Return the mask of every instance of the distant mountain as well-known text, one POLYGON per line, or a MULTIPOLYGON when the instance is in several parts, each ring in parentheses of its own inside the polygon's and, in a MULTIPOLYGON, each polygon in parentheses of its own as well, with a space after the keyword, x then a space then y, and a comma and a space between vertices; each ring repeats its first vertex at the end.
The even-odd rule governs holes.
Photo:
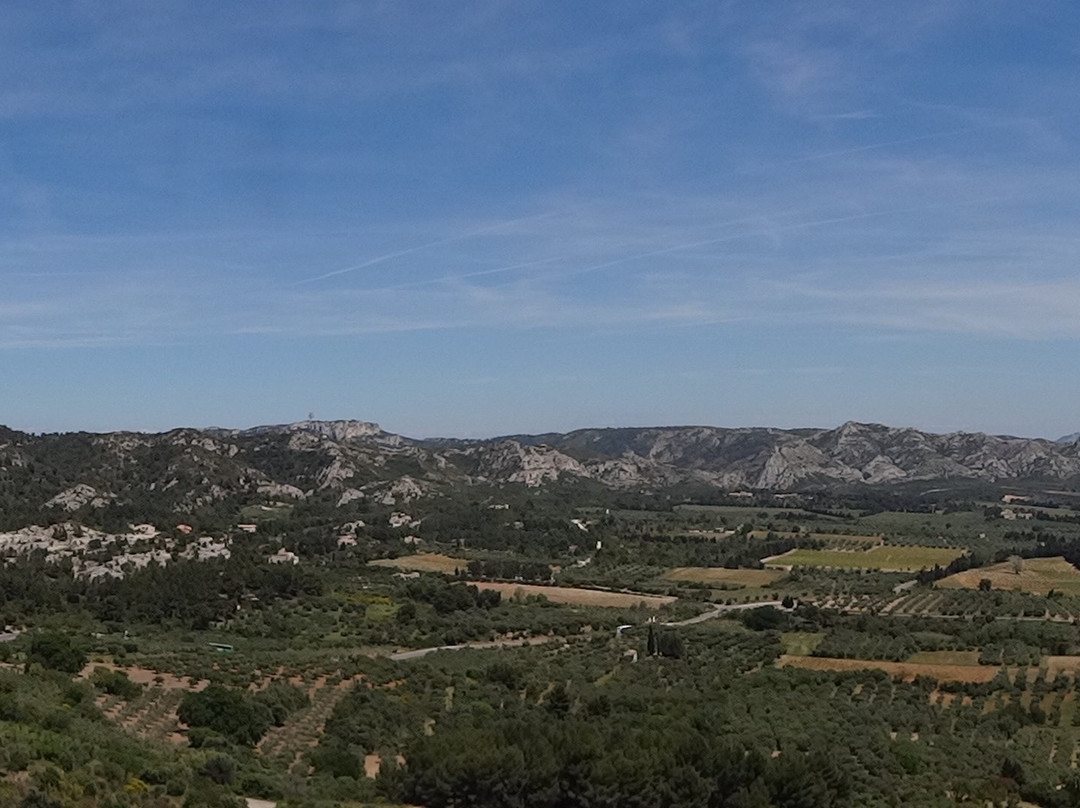
POLYGON ((1063 436, 1057 439, 1056 443, 1075 443, 1080 440, 1080 432, 1075 432, 1068 435, 1063 436))
POLYGON ((33 435, 0 427, 0 521, 24 525, 42 513, 58 516, 91 512, 114 514, 118 523, 136 513, 171 518, 176 514, 225 513, 273 501, 318 501, 325 507, 342 507, 358 499, 388 505, 478 485, 519 485, 532 487, 577 481, 618 489, 659 490, 685 484, 731 490, 795 491, 964 480, 1005 485, 1049 483, 1060 486, 1080 484, 1080 443, 969 433, 931 434, 914 429, 850 422, 834 429, 723 428, 700 426, 599 429, 476 440, 417 440, 386 432, 376 424, 359 421, 306 421, 241 430, 179 429, 163 433, 80 433, 33 435))

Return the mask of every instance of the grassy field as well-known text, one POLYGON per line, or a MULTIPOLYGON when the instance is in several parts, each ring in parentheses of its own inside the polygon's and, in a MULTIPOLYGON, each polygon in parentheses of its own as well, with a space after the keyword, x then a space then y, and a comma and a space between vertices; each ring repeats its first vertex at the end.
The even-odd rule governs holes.
POLYGON ((786 572, 781 570, 730 569, 719 567, 680 567, 671 570, 662 577, 666 580, 671 581, 693 582, 711 585, 722 584, 732 584, 753 587, 764 587, 786 576, 786 572))
POLYGON ((979 650, 961 651, 922 651, 914 654, 905 661, 920 664, 958 666, 979 666, 979 650))
POLYGON ((783 632, 780 637, 785 654, 796 656, 809 656, 825 637, 825 633, 813 632, 783 632))
MULTIPOLYGON (((809 537, 823 542, 830 548, 835 548, 851 549, 859 547, 870 547, 882 543, 882 536, 877 535, 844 534, 824 533, 809 533, 809 537)), ((798 536, 806 536, 807 534, 783 531, 752 530, 750 534, 751 538, 760 539, 766 538, 771 532, 775 537, 788 538, 798 536)))
POLYGON ((918 676, 926 676, 942 681, 973 682, 977 683, 992 681, 1000 669, 996 666, 934 664, 873 660, 832 658, 788 655, 782 655, 776 664, 782 667, 797 667, 810 670, 829 671, 881 670, 892 676, 911 682, 918 676))
POLYGON ((856 550, 852 551, 795 549, 784 554, 762 560, 768 567, 796 567, 803 566, 848 569, 870 569, 886 571, 914 571, 939 565, 945 566, 964 552, 958 548, 880 545, 867 550, 856 550))
POLYGON ((1069 594, 1080 594, 1080 571, 1062 557, 1025 559, 1018 575, 1009 561, 986 567, 973 569, 952 575, 937 582, 937 587, 977 589, 981 580, 988 579, 995 590, 1013 590, 1043 594, 1048 593, 1051 589, 1069 594))
POLYGON ((512 598, 517 595, 527 596, 542 596, 552 603, 591 606, 626 608, 635 607, 642 604, 648 608, 657 609, 672 603, 677 599, 669 596, 654 596, 632 593, 614 592, 566 587, 507 583, 479 582, 473 581, 469 583, 483 590, 500 591, 504 598, 512 598))
POLYGON ((375 566, 391 568, 408 571, 433 572, 448 574, 453 574, 458 570, 467 569, 468 561, 436 553, 419 553, 417 554, 390 559, 379 559, 369 562, 369 566, 375 566))

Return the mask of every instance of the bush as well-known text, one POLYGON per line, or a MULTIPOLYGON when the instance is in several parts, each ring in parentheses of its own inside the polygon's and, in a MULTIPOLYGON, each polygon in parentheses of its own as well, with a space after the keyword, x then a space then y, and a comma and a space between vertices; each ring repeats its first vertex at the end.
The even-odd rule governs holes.
POLYGON ((111 695, 115 695, 126 700, 137 698, 142 693, 142 685, 131 681, 127 674, 122 671, 116 671, 101 667, 96 667, 90 678, 91 683, 98 689, 111 695))
POLYGON ((178 718, 190 727, 207 727, 241 745, 254 746, 273 723, 273 714, 269 708, 244 691, 233 690, 220 685, 211 685, 201 692, 186 692, 178 710, 178 718))
POLYGON ((85 667, 87 659, 85 652, 74 644, 68 636, 56 633, 45 633, 36 635, 31 639, 26 659, 27 669, 32 663, 37 663, 46 668, 74 674, 80 671, 85 667))
POLYGON ((236 774, 236 764, 231 758, 225 755, 218 755, 208 759, 199 771, 199 774, 220 785, 228 785, 232 783, 236 774))

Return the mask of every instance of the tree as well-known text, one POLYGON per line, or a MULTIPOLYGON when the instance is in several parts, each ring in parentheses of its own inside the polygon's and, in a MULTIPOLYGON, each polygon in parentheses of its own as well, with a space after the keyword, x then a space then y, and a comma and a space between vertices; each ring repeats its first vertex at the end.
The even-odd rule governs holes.
POLYGON ((992 588, 992 583, 991 579, 987 578, 981 578, 978 583, 978 589, 981 591, 990 591, 992 588))
POLYGON ((545 699, 545 705, 550 712, 558 716, 565 716, 569 712, 572 705, 572 700, 563 683, 556 684, 545 699))
POLYGON ((53 633, 37 634, 31 640, 26 659, 27 670, 35 662, 47 668, 74 674, 80 671, 85 667, 87 659, 86 655, 82 649, 75 646, 67 635, 53 633))
POLYGON ((1008 559, 1009 566, 1013 573, 1018 575, 1022 573, 1024 566, 1024 559, 1018 555, 1011 555, 1008 559))
POLYGON ((211 685, 201 692, 186 692, 178 710, 178 717, 187 725, 193 727, 207 727, 242 745, 254 746, 273 723, 273 713, 269 707, 242 691, 234 690, 218 685, 211 685))

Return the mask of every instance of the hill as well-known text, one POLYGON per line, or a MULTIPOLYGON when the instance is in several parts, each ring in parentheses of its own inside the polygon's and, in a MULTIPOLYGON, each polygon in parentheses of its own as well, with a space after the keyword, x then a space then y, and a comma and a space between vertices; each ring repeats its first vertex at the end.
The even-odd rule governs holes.
POLYGON ((21 526, 45 514, 56 517, 94 512, 120 529, 134 518, 150 520, 182 514, 233 512, 248 506, 313 500, 338 508, 358 499, 390 506, 430 495, 482 486, 592 485, 615 490, 660 491, 682 486, 719 490, 799 491, 898 487, 906 484, 977 483, 1005 486, 1075 486, 1080 480, 1080 444, 973 433, 930 434, 914 429, 850 422, 834 429, 723 428, 702 426, 578 430, 567 434, 518 435, 482 440, 414 439, 386 432, 376 424, 359 421, 306 421, 238 430, 184 428, 157 434, 122 432, 36 435, 0 429, 0 507, 4 524, 21 526))

